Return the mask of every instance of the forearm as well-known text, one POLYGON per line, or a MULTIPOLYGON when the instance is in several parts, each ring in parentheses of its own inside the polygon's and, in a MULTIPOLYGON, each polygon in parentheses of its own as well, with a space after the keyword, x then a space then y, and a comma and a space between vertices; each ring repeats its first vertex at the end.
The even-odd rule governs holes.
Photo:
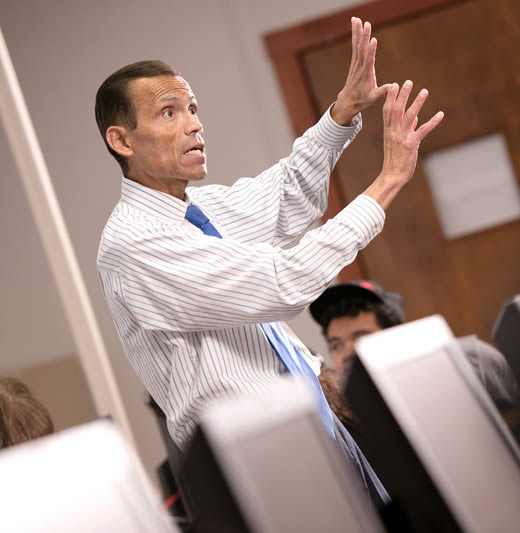
POLYGON ((333 105, 323 115, 316 125, 306 131, 304 135, 294 141, 293 150, 289 156, 281 161, 286 182, 297 184, 304 194, 319 196, 328 185, 329 178, 337 161, 345 149, 350 145, 362 128, 361 115, 355 118, 351 117, 350 123, 345 125, 338 124, 332 117, 333 105))
POLYGON ((147 327, 186 331, 227 328, 249 323, 267 322, 291 318, 297 315, 321 293, 343 267, 353 261, 357 254, 382 228, 384 216, 379 207, 367 198, 359 198, 326 224, 307 233, 299 244, 290 249, 275 248, 265 244, 250 246, 230 240, 203 236, 198 239, 156 235, 153 240, 143 239, 133 242, 127 247, 131 252, 120 265, 122 297, 140 322, 147 327))
POLYGON ((386 212, 393 201, 402 189, 406 183, 404 180, 396 179, 383 173, 382 172, 364 192, 364 194, 370 197, 377 202, 380 207, 386 212))
POLYGON ((355 118, 352 125, 345 127, 336 124, 327 110, 318 123, 306 131, 304 135, 295 140, 291 154, 254 178, 241 178, 226 190, 219 186, 212 186, 190 189, 190 193, 197 204, 210 206, 214 220, 230 219, 238 223, 226 223, 226 232, 228 236, 252 243, 266 242, 275 246, 288 247, 298 241, 309 226, 321 217, 327 208, 330 176, 339 157, 354 139, 362 127, 361 115, 355 118))

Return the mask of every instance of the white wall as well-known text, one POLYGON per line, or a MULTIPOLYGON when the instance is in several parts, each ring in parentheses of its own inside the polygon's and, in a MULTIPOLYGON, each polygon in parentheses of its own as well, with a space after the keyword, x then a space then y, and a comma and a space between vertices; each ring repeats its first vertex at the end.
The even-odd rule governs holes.
MULTIPOLYGON (((1 0, 0 23, 25 96, 101 328, 145 466, 151 471, 165 455, 154 421, 144 404, 145 393, 125 359, 104 302, 94 265, 100 231, 119 195, 120 177, 119 168, 105 150, 93 117, 94 96, 98 86, 111 72, 125 64, 142 59, 159 58, 176 67, 188 79, 198 98, 209 152, 209 182, 230 183, 241 175, 253 175, 286 154, 292 142, 292 132, 262 40, 262 34, 359 3, 346 0, 262 0, 209 0, 196 3, 161 0, 1 0)), ((0 128, 0 159, 2 163, 2 194, 0 198, 0 240, 3 252, 0 267, 2 299, 0 326, 0 373, 4 373, 74 352, 74 345, 4 134, 0 128)), ((302 339, 318 351, 326 351, 318 328, 306 313, 291 324, 302 339)))

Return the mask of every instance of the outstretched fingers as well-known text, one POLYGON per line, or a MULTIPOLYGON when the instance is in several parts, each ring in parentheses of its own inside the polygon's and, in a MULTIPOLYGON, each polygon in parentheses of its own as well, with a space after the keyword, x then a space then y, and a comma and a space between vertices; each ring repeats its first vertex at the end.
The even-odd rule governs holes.
POLYGON ((370 22, 364 22, 360 45, 360 50, 362 57, 366 57, 369 49, 370 40, 371 36, 371 26, 370 22))
POLYGON ((418 123, 418 115, 428 97, 428 90, 422 89, 406 111, 406 107, 413 85, 413 83, 408 79, 399 90, 399 85, 395 83, 390 85, 387 91, 386 99, 383 108, 383 116, 384 126, 387 130, 392 127, 397 128, 403 128, 404 131, 415 132, 416 139, 420 142, 441 122, 444 117, 444 112, 439 112, 415 131, 418 123))
POLYGON ((430 120, 423 124, 416 130, 418 122, 418 115, 428 97, 429 93, 426 89, 422 89, 418 94, 415 99, 406 112, 404 117, 403 124, 404 128, 415 133, 416 140, 420 143, 444 118, 444 112, 437 112, 430 120))
POLYGON ((392 122, 392 115, 396 100, 399 89, 399 85, 396 83, 392 83, 388 89, 385 102, 383 106, 383 116, 384 128, 387 129, 389 128, 392 122))
MULTIPOLYGON (((406 109, 409 96, 412 89, 412 83, 407 80, 399 90, 398 84, 393 84, 388 92, 383 108, 384 130, 384 158, 382 175, 402 186, 412 178, 417 160, 419 147, 423 139, 442 121, 444 114, 440 112, 418 128, 418 115, 428 95, 427 91, 423 89, 419 93, 410 106, 406 109)), ((387 206, 390 201, 387 196, 387 206)))
POLYGON ((376 52, 377 48, 377 39, 375 38, 371 38, 371 39, 368 46, 367 59, 367 63, 373 66, 375 65, 376 52))
POLYGON ((388 84, 378 87, 375 69, 376 52, 378 44, 376 39, 372 37, 372 25, 356 17, 351 17, 352 29, 352 57, 345 85, 338 95, 336 110, 345 109, 349 112, 335 114, 341 122, 343 114, 348 121, 356 113, 371 105, 385 95, 389 88, 388 84))
POLYGON ((413 87, 413 82, 410 80, 405 81, 398 94, 395 105, 393 109, 392 116, 392 122, 397 126, 402 124, 405 113, 406 107, 411 91, 413 87))
POLYGON ((377 44, 371 37, 371 24, 368 22, 363 23, 362 20, 356 17, 352 17, 351 21, 352 27, 352 59, 358 59, 363 63, 372 56, 372 62, 375 62, 375 48, 377 44))
POLYGON ((359 48, 363 29, 362 28, 362 21, 356 17, 352 17, 351 21, 352 27, 352 61, 358 58, 359 52, 359 48))
POLYGON ((426 100, 428 97, 429 92, 425 89, 422 89, 418 94, 413 102, 405 113, 403 123, 404 127, 413 130, 415 129, 415 126, 412 126, 426 100))
POLYGON ((444 112, 440 111, 434 115, 429 121, 423 124, 419 127, 415 133, 420 143, 434 128, 436 128, 444 118, 444 112))

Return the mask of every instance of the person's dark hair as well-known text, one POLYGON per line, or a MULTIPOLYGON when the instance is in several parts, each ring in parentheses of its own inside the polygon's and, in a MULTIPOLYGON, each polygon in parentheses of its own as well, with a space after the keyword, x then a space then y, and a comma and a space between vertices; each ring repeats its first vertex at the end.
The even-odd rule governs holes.
POLYGON ((362 312, 371 312, 375 315, 378 325, 383 329, 395 326, 403 323, 397 312, 387 305, 383 303, 371 301, 361 298, 352 297, 341 299, 331 304, 324 310, 320 319, 320 323, 322 327, 322 331, 325 336, 329 325, 332 320, 338 318, 345 316, 354 317, 358 316, 362 312))
POLYGON ((109 152, 119 163, 125 175, 128 170, 126 158, 120 155, 109 146, 106 139, 106 131, 110 126, 117 125, 133 130, 137 127, 136 111, 129 88, 132 81, 141 78, 147 78, 159 76, 170 76, 174 77, 179 75, 177 71, 162 61, 156 60, 146 60, 137 62, 123 67, 112 74, 105 80, 99 88, 96 95, 95 112, 96 121, 103 140, 109 152))
POLYGON ((54 427, 51 417, 47 409, 37 400, 33 397, 25 384, 16 378, 8 377, 0 377, 0 448, 4 448, 53 433, 54 427))
POLYGON ((343 425, 349 429, 357 429, 358 422, 344 398, 341 394, 339 388, 339 381, 340 377, 335 369, 326 367, 321 369, 320 375, 318 377, 323 393, 331 409, 336 415, 343 425))

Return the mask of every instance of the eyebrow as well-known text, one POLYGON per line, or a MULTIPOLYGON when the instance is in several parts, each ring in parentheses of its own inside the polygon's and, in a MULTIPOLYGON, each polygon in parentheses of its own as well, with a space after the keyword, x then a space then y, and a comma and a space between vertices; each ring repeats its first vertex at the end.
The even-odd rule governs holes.
POLYGON ((179 100, 179 98, 175 96, 165 96, 163 97, 162 97, 156 102, 159 103, 159 104, 167 102, 175 102, 179 100))
POLYGON ((337 336, 333 336, 335 337, 330 337, 326 339, 328 343, 335 342, 333 341, 341 340, 341 337, 337 336))
MULTIPOLYGON (((369 329, 363 328, 352 331, 348 336, 350 337, 354 335, 364 334, 368 334, 375 333, 369 329)), ((326 338, 327 342, 331 342, 339 340, 342 340, 346 337, 338 335, 337 336, 327 337, 326 338)))
MULTIPOLYGON (((157 102, 159 104, 165 103, 167 102, 171 102, 173 103, 179 101, 179 97, 175 96, 163 96, 165 97, 161 97, 157 102)), ((192 96, 188 99, 191 101, 189 102, 196 101, 196 100, 195 96, 192 96)))

